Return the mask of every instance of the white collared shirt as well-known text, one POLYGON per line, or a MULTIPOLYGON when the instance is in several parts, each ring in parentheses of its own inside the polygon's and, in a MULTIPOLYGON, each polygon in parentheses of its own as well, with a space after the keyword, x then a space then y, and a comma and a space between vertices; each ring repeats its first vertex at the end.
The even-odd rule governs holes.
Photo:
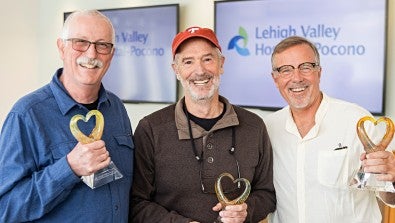
POLYGON ((381 215, 374 192, 351 189, 349 184, 360 165, 359 157, 363 151, 363 147, 356 133, 356 124, 361 117, 371 115, 368 111, 354 104, 331 98, 324 94, 323 99, 315 117, 315 125, 304 138, 301 138, 288 106, 264 118, 273 148, 273 159, 274 183, 277 199, 277 210, 269 216, 269 221, 275 223, 381 223, 381 215), (340 147, 348 148, 334 150, 340 147))

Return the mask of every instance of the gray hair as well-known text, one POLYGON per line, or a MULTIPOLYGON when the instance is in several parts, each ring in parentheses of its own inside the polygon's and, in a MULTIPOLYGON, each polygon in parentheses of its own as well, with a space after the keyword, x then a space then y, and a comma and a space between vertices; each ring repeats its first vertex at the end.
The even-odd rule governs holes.
POLYGON ((64 23, 62 31, 61 36, 62 39, 66 39, 69 38, 69 34, 70 22, 71 21, 76 17, 84 15, 93 16, 99 17, 105 20, 111 28, 112 36, 111 42, 114 44, 115 44, 115 31, 113 26, 112 23, 109 18, 102 13, 96 10, 82 10, 80 11, 76 11, 70 14, 66 19, 64 23))
POLYGON ((305 38, 298 36, 291 36, 289 37, 284 39, 279 43, 276 45, 273 51, 271 58, 272 67, 274 70, 274 57, 275 55, 284 51, 291 47, 304 44, 309 46, 313 51, 315 55, 315 59, 318 64, 320 64, 320 56, 318 50, 314 44, 310 41, 305 38))

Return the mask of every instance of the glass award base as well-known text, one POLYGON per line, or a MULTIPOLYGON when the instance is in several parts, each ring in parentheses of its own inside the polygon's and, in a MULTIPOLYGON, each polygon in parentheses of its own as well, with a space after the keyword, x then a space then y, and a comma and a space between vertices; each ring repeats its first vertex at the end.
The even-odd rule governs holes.
POLYGON ((395 189, 394 186, 392 182, 384 181, 377 180, 376 177, 378 174, 370 173, 366 173, 360 170, 357 173, 352 180, 350 184, 351 187, 363 190, 379 191, 384 192, 390 192, 395 193, 395 189))
POLYGON ((111 182, 122 178, 123 176, 121 173, 112 161, 111 161, 108 167, 104 168, 100 170, 95 173, 88 176, 82 176, 81 178, 85 184, 87 184, 90 188, 94 189, 111 182))

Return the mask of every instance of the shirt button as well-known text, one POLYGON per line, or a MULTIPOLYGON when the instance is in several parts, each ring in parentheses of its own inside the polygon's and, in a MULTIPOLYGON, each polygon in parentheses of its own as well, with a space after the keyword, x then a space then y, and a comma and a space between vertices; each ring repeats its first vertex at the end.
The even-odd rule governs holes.
POLYGON ((207 160, 207 162, 211 164, 212 163, 214 162, 214 158, 212 157, 208 157, 207 160))
POLYGON ((211 150, 212 148, 213 150, 213 144, 212 143, 208 143, 206 147, 206 148, 211 150))
POLYGON ((118 205, 115 205, 114 209, 117 210, 118 210, 118 205))

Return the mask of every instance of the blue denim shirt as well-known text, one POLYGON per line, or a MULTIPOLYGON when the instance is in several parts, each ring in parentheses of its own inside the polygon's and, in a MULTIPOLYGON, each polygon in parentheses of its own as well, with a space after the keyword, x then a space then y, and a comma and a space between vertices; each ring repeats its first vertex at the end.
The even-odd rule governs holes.
MULTIPOLYGON (((132 181, 133 155, 134 148, 131 124, 122 101, 112 93, 105 90, 103 86, 100 88, 98 109, 102 112, 105 122, 102 140, 106 143, 106 147, 110 154, 112 160, 121 172, 124 177, 103 186, 93 189, 84 184, 80 178, 71 169, 67 161, 66 156, 74 147, 78 143, 69 130, 69 124, 71 117, 77 114, 87 115, 88 110, 71 98, 59 80, 63 69, 59 69, 55 74, 51 82, 43 87, 23 97, 13 106, 4 123, 0 137, 0 222, 20 222, 24 221, 47 222, 127 222, 129 206, 129 193, 132 181)), ((79 124, 80 129, 88 135, 95 125, 94 117, 88 122, 79 124)))

